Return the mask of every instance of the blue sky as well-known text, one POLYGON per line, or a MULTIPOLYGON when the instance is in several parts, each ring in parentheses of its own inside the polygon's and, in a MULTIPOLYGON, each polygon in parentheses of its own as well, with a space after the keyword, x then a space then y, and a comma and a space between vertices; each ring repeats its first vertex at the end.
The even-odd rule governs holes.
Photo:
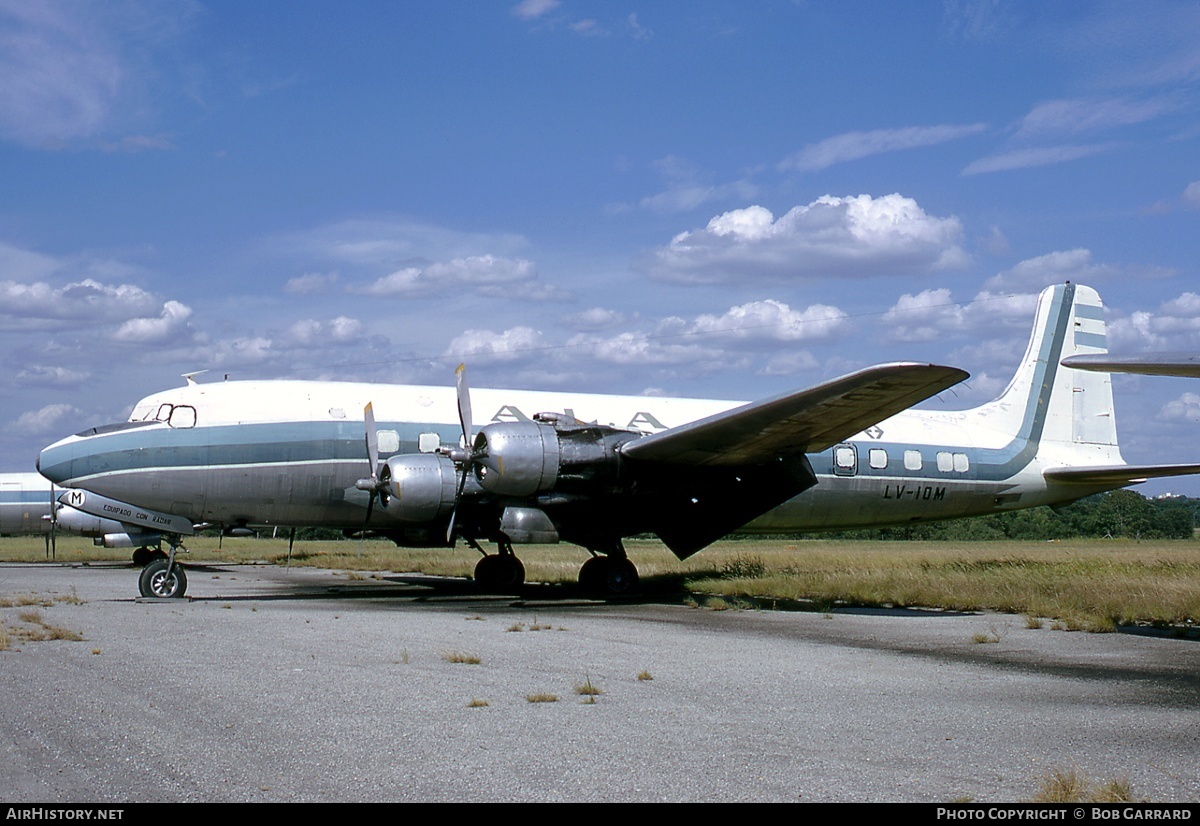
MULTIPOLYGON (((966 407, 1002 390, 1025 347, 1036 292, 1063 279, 1096 286, 1106 303, 1112 351, 1200 350, 1200 7, 1194 2, 1103 3, 971 2, 920 3, 509 1, 485 2, 0 2, 0 405, 0 470, 27 470, 41 446, 85 426, 125 418, 136 399, 206 368, 213 379, 290 377, 451 384, 454 365, 466 359, 474 385, 752 399, 817 382, 877 361, 930 360, 966 368, 973 379, 935 404, 966 407)), ((1139 462, 1200 460, 1200 385, 1177 379, 1122 377, 1114 383, 1125 458, 1139 462)), ((1172 480, 1140 488, 1200 495, 1200 482, 1172 480)))

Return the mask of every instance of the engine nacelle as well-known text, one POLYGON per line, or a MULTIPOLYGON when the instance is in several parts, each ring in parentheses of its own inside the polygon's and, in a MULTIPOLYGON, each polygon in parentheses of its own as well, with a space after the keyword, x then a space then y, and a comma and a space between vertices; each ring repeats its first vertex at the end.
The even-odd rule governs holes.
POLYGON ((544 421, 500 423, 485 426, 475 439, 473 464, 480 486, 491 493, 504 496, 527 497, 550 492, 596 494, 620 482, 622 461, 618 449, 624 443, 640 437, 640 433, 598 425, 565 425, 547 415, 544 421))
POLYGON ((484 427, 477 436, 474 443, 476 478, 485 490, 500 495, 522 497, 552 490, 558 477, 560 446, 557 432, 551 426, 533 422, 517 422, 492 424, 484 427))
POLYGON ((108 534, 123 534, 128 527, 116 520, 95 516, 66 505, 57 505, 56 520, 58 530, 87 537, 102 537, 108 534))
POLYGON ((457 483, 457 474, 453 462, 444 455, 432 454, 404 454, 387 459, 385 471, 389 482, 390 497, 386 506, 388 513, 405 522, 423 523, 433 521, 450 513, 454 506, 457 483))
POLYGON ((109 549, 145 547, 156 544, 162 540, 162 534, 157 533, 127 532, 119 532, 117 533, 107 533, 93 540, 94 544, 109 549))

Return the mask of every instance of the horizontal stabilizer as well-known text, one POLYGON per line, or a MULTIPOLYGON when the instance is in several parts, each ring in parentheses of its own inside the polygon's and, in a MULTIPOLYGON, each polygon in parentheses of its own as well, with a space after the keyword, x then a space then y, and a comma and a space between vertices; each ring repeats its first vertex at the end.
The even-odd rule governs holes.
POLYGON ((1151 478, 1160 478, 1196 474, 1200 474, 1200 464, 1172 464, 1170 465, 1123 465, 1055 468, 1044 471, 1044 476, 1048 481, 1084 484, 1097 484, 1119 486, 1143 482, 1151 478))
POLYGON ((969 374, 957 368, 919 363, 893 363, 870 367, 816 386, 756 402, 626 443, 620 450, 627 459, 697 466, 750 466, 797 454, 820 452, 966 379, 969 374))
POLYGON ((1067 358, 1062 361, 1063 366, 1078 369, 1100 372, 1113 372, 1157 376, 1190 377, 1200 377, 1200 354, 1192 353, 1156 353, 1128 356, 1114 356, 1104 353, 1095 355, 1078 355, 1067 358))

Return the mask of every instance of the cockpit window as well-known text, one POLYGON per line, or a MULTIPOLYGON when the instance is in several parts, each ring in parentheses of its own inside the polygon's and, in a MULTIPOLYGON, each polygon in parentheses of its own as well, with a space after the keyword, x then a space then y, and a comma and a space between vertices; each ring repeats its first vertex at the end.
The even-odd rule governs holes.
POLYGON ((196 409, 189 405, 175 405, 172 409, 169 416, 168 422, 172 428, 191 428, 196 426, 196 409))

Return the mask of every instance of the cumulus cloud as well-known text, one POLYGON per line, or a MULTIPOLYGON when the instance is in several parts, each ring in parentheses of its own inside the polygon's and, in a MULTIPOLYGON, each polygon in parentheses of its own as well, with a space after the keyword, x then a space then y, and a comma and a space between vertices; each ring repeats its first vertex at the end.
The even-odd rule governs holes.
POLYGON ((934 145, 962 138, 986 130, 986 124, 978 123, 966 125, 943 125, 851 132, 829 138, 808 146, 779 163, 780 170, 817 171, 833 165, 885 153, 934 145))
POLYGON ((810 341, 826 339, 847 328, 848 315, 834 306, 816 304, 800 311, 791 309, 786 303, 771 298, 736 306, 720 316, 706 314, 698 316, 686 332, 690 334, 711 335, 727 340, 764 339, 778 341, 810 341))
POLYGON ((605 308, 595 307, 584 311, 567 316, 562 319, 564 324, 574 329, 595 331, 612 328, 625 323, 627 316, 623 313, 605 308))
POLYGON ((526 259, 511 259, 490 255, 479 255, 421 266, 405 267, 379 279, 360 291, 368 294, 380 296, 423 296, 443 293, 448 290, 460 288, 493 287, 497 285, 511 285, 536 279, 536 266, 526 259))
POLYGON ((840 276, 867 276, 920 273, 963 267, 970 259, 959 246, 963 230, 957 217, 939 218, 926 214, 914 200, 895 194, 874 198, 868 195, 844 198, 826 195, 805 206, 796 206, 777 220, 769 210, 757 205, 717 215, 702 229, 680 233, 666 246, 653 251, 642 260, 641 266, 653 276, 664 280, 688 283, 714 283, 755 278, 778 280, 840 276))
POLYGON ((84 279, 58 288, 43 281, 24 283, 0 281, 0 329, 43 329, 58 325, 51 322, 67 321, 90 324, 120 322, 160 311, 163 307, 161 300, 139 287, 126 284, 115 285, 105 284, 92 279, 84 279))
POLYGON ((1193 350, 1200 345, 1200 295, 1192 292, 1185 292, 1177 297, 1160 304, 1156 311, 1139 310, 1109 321, 1108 328, 1111 349, 1135 351, 1144 350, 1193 350))
POLYGON ((185 333, 188 319, 192 313, 191 308, 177 301, 168 301, 163 304, 160 315, 156 318, 133 318, 123 323, 117 331, 114 337, 117 341, 140 343, 161 343, 173 338, 180 337, 185 333))
POLYGON ((1185 189, 1183 195, 1184 202, 1193 208, 1200 208, 1200 180, 1189 184, 1185 189))
POLYGON ((315 262, 327 263, 340 272, 361 275, 422 266, 428 262, 481 256, 484 252, 503 258, 516 258, 529 244, 521 235, 499 233, 467 233, 402 218, 383 217, 341 221, 294 233, 284 233, 265 240, 263 249, 271 258, 297 259, 306 268, 316 266, 315 262))
POLYGON ((321 293, 335 286, 339 280, 338 272, 330 273, 309 273, 289 279, 284 286, 284 291, 291 294, 302 295, 321 293))
POLYGON ((445 355, 455 359, 484 355, 507 361, 515 360, 527 351, 544 347, 543 336, 539 331, 523 326, 518 326, 499 333, 489 330, 467 330, 452 340, 446 348, 445 355))
POLYGON ((333 344, 352 342, 358 339, 364 334, 365 326, 361 321, 343 316, 331 320, 323 321, 312 319, 301 320, 290 325, 283 338, 285 342, 293 346, 304 347, 324 347, 333 344))
POLYGON ((1078 283, 1090 283, 1111 277, 1119 272, 1119 267, 1094 263, 1090 249, 1077 248, 1072 250, 1056 251, 1022 261, 1010 269, 996 274, 987 280, 985 287, 991 289, 1032 289, 1039 290, 1051 284, 1067 281, 1078 283))
POLYGON ((513 15, 525 20, 534 20, 554 10, 560 5, 559 0, 523 0, 511 9, 513 15))
POLYGON ((964 308, 952 300, 950 290, 941 288, 924 290, 916 294, 903 294, 883 316, 883 323, 889 329, 891 338, 900 341, 932 341, 950 331, 960 331, 964 328, 965 318, 964 308))
MULTIPOLYGON (((983 337, 994 335, 1003 341, 1000 352, 1007 353, 1015 343, 1025 343, 1019 331, 1029 329, 1039 292, 995 293, 983 290, 966 302, 956 302, 947 288, 931 288, 915 294, 904 293, 881 318, 884 337, 890 341, 913 342, 937 341, 949 336, 968 336, 974 338, 976 350, 985 344, 983 337)), ((972 359, 985 362, 994 360, 996 352, 984 354, 973 352, 972 359)))
POLYGON ((64 387, 77 386, 90 378, 90 373, 57 366, 31 365, 20 370, 16 376, 16 383, 21 386, 64 387))
POLYGON ((1193 422, 1200 421, 1200 394, 1188 392, 1176 399, 1169 402, 1162 407, 1157 418, 1163 421, 1184 421, 1193 422))
POLYGON ((71 405, 63 403, 54 403, 46 406, 36 411, 31 411, 21 414, 14 424, 16 430, 24 434, 34 436, 60 436, 70 427, 71 423, 80 420, 84 415, 83 411, 71 405))
POLYGON ((726 366, 731 366, 736 362, 719 347, 675 336, 654 335, 641 331, 628 331, 605 337, 583 334, 571 338, 566 344, 576 352, 582 351, 597 361, 620 366, 633 365, 643 366, 686 365, 698 367, 718 361, 724 356, 726 366))

